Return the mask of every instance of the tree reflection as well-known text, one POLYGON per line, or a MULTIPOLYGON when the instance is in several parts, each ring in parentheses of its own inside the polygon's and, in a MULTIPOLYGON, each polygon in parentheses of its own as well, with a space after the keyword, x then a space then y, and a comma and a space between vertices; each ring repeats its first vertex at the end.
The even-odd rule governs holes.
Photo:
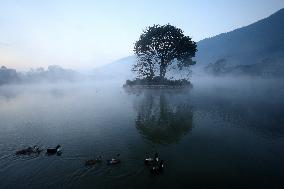
POLYGON ((168 144, 175 143, 179 142, 181 138, 189 132, 192 128, 192 120, 193 116, 191 107, 186 100, 183 100, 173 94, 165 94, 163 93, 157 94, 149 92, 150 93, 144 93, 144 95, 136 105, 135 108, 137 112, 136 123, 136 127, 141 135, 148 140, 156 144, 168 144))

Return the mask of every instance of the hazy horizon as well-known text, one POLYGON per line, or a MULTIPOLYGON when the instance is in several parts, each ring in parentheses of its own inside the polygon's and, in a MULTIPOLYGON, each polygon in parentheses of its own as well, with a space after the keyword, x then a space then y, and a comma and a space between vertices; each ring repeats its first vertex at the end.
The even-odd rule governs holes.
POLYGON ((0 65, 2 65, 22 71, 32 68, 42 67, 47 68, 48 65, 57 65, 67 68, 85 71, 107 64, 124 57, 132 55, 133 44, 139 37, 143 29, 154 24, 165 24, 169 23, 178 27, 184 30, 185 34, 191 36, 195 42, 197 41, 239 28, 250 24, 267 17, 284 7, 284 2, 279 0, 269 1, 259 1, 253 0, 248 2, 230 1, 226 1, 220 0, 213 3, 209 1, 196 2, 180 0, 181 1, 159 1, 151 2, 151 7, 149 7, 150 1, 137 2, 127 1, 118 2, 109 0, 104 2, 94 1, 73 2, 61 1, 50 1, 46 2, 30 1, 21 2, 15 1, 0 2, 0 26, 5 29, 0 31, 0 65))

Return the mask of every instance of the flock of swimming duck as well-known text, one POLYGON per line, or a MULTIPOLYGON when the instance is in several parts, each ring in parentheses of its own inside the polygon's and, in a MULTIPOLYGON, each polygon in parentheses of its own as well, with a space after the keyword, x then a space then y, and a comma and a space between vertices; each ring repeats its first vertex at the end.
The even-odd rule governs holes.
MULTIPOLYGON (((40 148, 36 145, 37 146, 30 147, 20 150, 16 151, 16 155, 28 155, 39 154, 44 150, 40 148)), ((54 154, 60 155, 61 153, 61 147, 62 146, 58 145, 54 148, 50 148, 46 149, 46 154, 49 155, 56 155, 54 154)))
MULTIPOLYGON (((163 172, 164 166, 164 161, 162 160, 160 160, 158 153, 155 153, 154 157, 149 157, 149 156, 144 159, 144 164, 150 167, 150 172, 154 174, 159 174, 163 172)), ((16 150, 16 155, 35 155, 33 154, 39 155, 44 150, 36 146, 32 146, 34 147, 30 147, 17 151, 16 150)), ((46 149, 46 154, 49 155, 61 155, 62 152, 61 147, 62 146, 58 145, 54 148, 50 148, 46 149)), ((93 165, 102 163, 103 159, 102 156, 100 156, 94 159, 90 159, 85 161, 85 165, 87 166, 91 166, 93 165)), ((113 165, 120 164, 121 162, 121 160, 119 158, 120 154, 117 154, 116 157, 106 160, 108 166, 109 165, 113 165)))

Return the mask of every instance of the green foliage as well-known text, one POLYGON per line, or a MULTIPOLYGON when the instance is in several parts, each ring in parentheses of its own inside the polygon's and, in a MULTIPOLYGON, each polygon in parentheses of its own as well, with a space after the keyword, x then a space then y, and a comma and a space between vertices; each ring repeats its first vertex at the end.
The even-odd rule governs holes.
POLYGON ((168 24, 163 26, 157 25, 147 28, 142 34, 139 39, 135 44, 134 51, 138 59, 137 63, 133 66, 132 70, 138 74, 138 77, 147 78, 149 80, 153 79, 156 73, 159 72, 159 76, 164 79, 168 66, 175 62, 176 62, 179 69, 195 64, 195 62, 191 60, 195 56, 197 44, 189 37, 184 35, 182 30, 168 24))
POLYGON ((208 73, 210 73, 214 75, 219 75, 223 74, 227 71, 228 67, 227 69, 227 63, 226 59, 221 59, 217 60, 215 63, 211 63, 205 67, 205 71, 208 73))
POLYGON ((157 76, 151 79, 151 80, 147 78, 141 78, 143 79, 135 78, 137 79, 130 81, 132 80, 127 80, 126 82, 126 86, 143 85, 161 85, 178 86, 187 86, 185 85, 191 86, 191 82, 185 79, 177 80, 171 80, 164 78, 159 77, 161 76, 157 76))

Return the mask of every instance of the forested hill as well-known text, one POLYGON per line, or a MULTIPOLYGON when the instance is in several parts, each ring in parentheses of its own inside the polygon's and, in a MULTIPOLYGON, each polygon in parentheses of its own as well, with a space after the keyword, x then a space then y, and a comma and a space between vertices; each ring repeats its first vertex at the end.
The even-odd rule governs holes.
POLYGON ((196 65, 204 66, 210 63, 213 63, 221 59, 225 59, 231 65, 244 65, 260 63, 264 60, 270 59, 276 62, 284 61, 284 9, 281 10, 266 18, 252 24, 248 26, 226 33, 221 34, 214 37, 205 39, 198 42, 198 52, 196 58, 199 63, 196 65))

